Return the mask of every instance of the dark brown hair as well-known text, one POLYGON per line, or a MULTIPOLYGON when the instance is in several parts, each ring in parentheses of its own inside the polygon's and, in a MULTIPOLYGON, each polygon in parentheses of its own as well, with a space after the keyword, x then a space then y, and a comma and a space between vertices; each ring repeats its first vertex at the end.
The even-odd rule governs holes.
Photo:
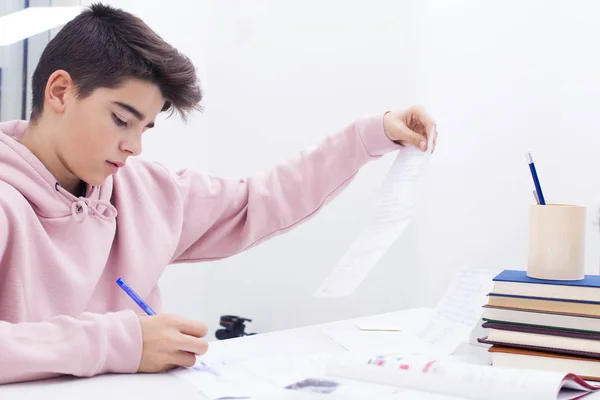
POLYGON ((35 121, 42 114, 45 88, 50 75, 57 70, 64 70, 70 74, 81 98, 88 96, 97 88, 117 88, 131 77, 156 83, 166 101, 162 111, 178 111, 184 120, 191 111, 200 109, 199 103, 202 98, 202 93, 196 74, 195 68, 189 59, 167 43, 139 18, 122 10, 99 4, 93 4, 64 26, 45 48, 41 56, 32 78, 32 107, 31 120, 35 121))

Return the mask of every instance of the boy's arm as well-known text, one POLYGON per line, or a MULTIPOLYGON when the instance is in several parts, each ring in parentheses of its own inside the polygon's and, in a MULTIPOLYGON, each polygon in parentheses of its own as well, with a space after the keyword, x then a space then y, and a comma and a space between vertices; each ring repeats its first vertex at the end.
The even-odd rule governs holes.
MULTIPOLYGON (((75 318, 67 316, 57 316, 43 322, 10 323, 2 320, 3 315, 10 315, 12 307, 18 307, 9 299, 0 306, 0 384, 41 379, 66 374, 78 376, 91 376, 103 373, 132 373, 138 370, 142 353, 142 338, 139 317, 131 310, 126 310, 115 313, 101 314, 84 313, 75 318)), ((8 211, 0 198, 0 282, 4 285, 21 284, 17 282, 3 281, 11 261, 9 244, 11 223, 8 211)))
POLYGON ((282 233, 307 220, 342 191, 353 179, 364 164, 401 147, 386 136, 383 125, 383 114, 356 121, 340 131, 326 138, 314 148, 302 152, 287 162, 279 165, 265 173, 245 179, 224 179, 185 169, 173 176, 183 211, 183 225, 180 240, 172 262, 186 262, 224 258, 236 254, 273 236, 282 233))
POLYGON ((43 322, 11 323, 0 321, 0 384, 41 379, 67 374, 76 376, 85 377, 106 373, 135 373, 139 367, 142 351, 142 340, 138 316, 131 309, 115 313, 101 314, 84 313, 77 318, 65 316, 57 316, 43 322))

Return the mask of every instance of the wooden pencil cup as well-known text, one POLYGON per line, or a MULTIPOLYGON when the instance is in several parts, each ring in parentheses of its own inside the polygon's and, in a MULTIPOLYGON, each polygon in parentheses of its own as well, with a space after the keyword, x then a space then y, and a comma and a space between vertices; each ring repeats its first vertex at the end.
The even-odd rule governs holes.
POLYGON ((586 207, 577 205, 549 204, 545 205, 530 205, 529 232, 529 246, 527 275, 532 278, 552 280, 579 280, 584 278, 586 207))

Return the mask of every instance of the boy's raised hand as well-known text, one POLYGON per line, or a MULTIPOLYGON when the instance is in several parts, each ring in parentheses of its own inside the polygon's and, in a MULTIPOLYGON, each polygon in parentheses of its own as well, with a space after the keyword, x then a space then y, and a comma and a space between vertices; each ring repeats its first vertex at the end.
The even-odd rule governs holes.
POLYGON ((209 344, 204 338, 208 332, 205 324, 169 314, 159 314, 154 316, 139 315, 143 339, 143 352, 138 372, 160 372, 178 367, 190 367, 196 364, 196 356, 206 353, 209 344))
POLYGON ((433 131, 432 146, 431 153, 435 148, 437 133, 436 126, 433 120, 421 106, 414 106, 405 110, 391 112, 387 112, 384 116, 383 122, 385 133, 387 137, 397 143, 404 145, 408 144, 417 147, 424 151, 427 150, 427 145, 430 133, 433 131))

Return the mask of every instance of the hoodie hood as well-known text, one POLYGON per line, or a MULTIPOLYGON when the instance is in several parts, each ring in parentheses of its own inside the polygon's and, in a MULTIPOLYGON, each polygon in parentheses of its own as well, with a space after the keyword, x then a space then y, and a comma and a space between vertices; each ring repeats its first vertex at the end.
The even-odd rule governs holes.
POLYGON ((103 185, 98 187, 87 185, 85 196, 77 197, 61 187, 54 177, 37 157, 26 147, 20 142, 28 125, 28 121, 11 121, 0 123, 0 181, 4 181, 21 193, 31 205, 36 213, 41 217, 48 218, 58 218, 71 217, 80 222, 89 217, 96 217, 107 220, 113 220, 117 214, 117 210, 110 202, 113 186, 113 179, 111 175, 103 185))

